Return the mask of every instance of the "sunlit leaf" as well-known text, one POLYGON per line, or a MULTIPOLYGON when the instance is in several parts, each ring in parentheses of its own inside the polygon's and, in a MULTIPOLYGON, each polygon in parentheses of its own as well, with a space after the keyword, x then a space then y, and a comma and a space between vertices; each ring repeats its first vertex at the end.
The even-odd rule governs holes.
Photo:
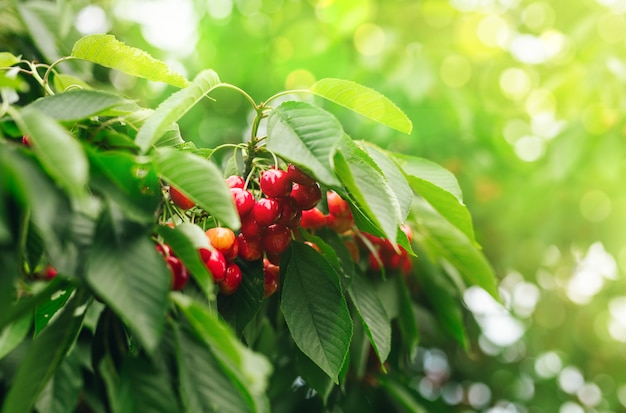
POLYGON ((32 326, 32 314, 27 314, 13 322, 0 331, 0 359, 1 359, 10 352, 23 341, 32 326))
POLYGON ((339 373, 347 355, 352 334, 352 322, 340 284, 338 272, 314 249, 301 243, 293 242, 285 273, 281 297, 281 309, 290 332, 297 346, 330 377, 337 383, 339 373))
POLYGON ((339 182, 333 172, 333 156, 342 138, 343 130, 339 122, 334 116, 320 108, 304 102, 296 102, 290 101, 281 104, 270 113, 267 126, 267 148, 276 154, 298 166, 307 173, 326 185, 337 186, 339 182))
POLYGON ((409 134, 412 129, 412 124, 410 120, 403 111, 396 106, 393 102, 380 93, 374 90, 352 81, 330 78, 325 78, 318 81, 311 86, 311 90, 316 94, 335 103, 350 109, 366 117, 404 133, 409 134))
POLYGON ((129 46, 117 40, 114 35, 102 34, 95 34, 86 36, 78 40, 74 45, 70 56, 85 60, 135 76, 144 78, 154 81, 159 81, 171 84, 178 87, 185 87, 188 83, 184 76, 172 70, 163 62, 154 58, 146 52, 140 49, 129 46))
POLYGON ((145 152, 176 122, 186 113, 220 82, 219 78, 213 70, 207 69, 198 74, 193 81, 188 84, 182 89, 174 93, 161 103, 140 128, 135 139, 136 144, 145 152))
POLYGON ((54 75, 53 83, 56 90, 58 93, 69 91, 73 89, 81 89, 88 90, 92 89, 91 86, 82 80, 74 76, 66 74, 59 73, 54 75))
POLYGON ((20 62, 21 56, 16 56, 11 53, 7 52, 0 52, 0 68, 5 68, 10 67, 20 62))

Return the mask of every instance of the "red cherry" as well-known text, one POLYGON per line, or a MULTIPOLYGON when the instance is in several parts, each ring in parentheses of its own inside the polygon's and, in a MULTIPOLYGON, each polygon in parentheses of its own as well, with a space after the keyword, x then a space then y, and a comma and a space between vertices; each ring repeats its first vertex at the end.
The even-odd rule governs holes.
POLYGON ((177 258, 169 255, 166 259, 166 263, 170 270, 172 277, 171 289, 177 291, 182 290, 186 284, 189 278, 189 273, 187 269, 181 261, 177 258))
POLYGON ((305 229, 318 230, 327 226, 327 216, 321 211, 317 208, 313 208, 309 210, 302 211, 302 217, 300 222, 300 226, 305 229))
POLYGON ((278 223, 288 226, 291 221, 295 218, 297 214, 300 209, 297 203, 291 196, 287 197, 279 198, 275 199, 279 202, 280 210, 280 217, 277 222, 278 223))
POLYGON ((354 224, 354 220, 353 220, 352 216, 345 216, 341 217, 333 214, 329 214, 327 218, 327 223, 330 228, 336 232, 340 234, 345 232, 349 230, 354 224))
POLYGON ((191 208, 195 206, 195 203, 191 200, 185 195, 176 188, 174 186, 170 186, 170 197, 174 204, 178 206, 181 209, 186 210, 191 208))
POLYGON ((236 237, 233 231, 227 228, 219 227, 209 228, 205 233, 212 246, 223 253, 225 253, 231 249, 236 237))
POLYGON ((267 197, 274 198, 278 198, 287 196, 290 194, 292 186, 292 181, 290 180, 286 171, 279 169, 270 169, 262 172, 259 182, 261 190, 267 197))
POLYGON ((56 269, 53 266, 49 265, 48 265, 45 270, 44 273, 44 278, 48 279, 46 280, 51 280, 56 277, 57 273, 58 273, 56 269))
POLYGON ((173 254, 172 253, 171 249, 167 244, 157 243, 156 245, 155 243, 155 248, 159 254, 165 257, 166 257, 173 254))
POLYGON ((278 288, 279 284, 279 266, 270 263, 269 260, 264 260, 264 295, 265 299, 275 293, 278 288))
POLYGON ((407 223, 403 223, 400 227, 400 228, 406 235, 409 242, 409 243, 412 242, 413 238, 413 233, 412 229, 407 223))
POLYGON ((272 264, 279 266, 281 262, 282 254, 278 254, 272 253, 266 251, 266 254, 265 252, 268 261, 272 264))
POLYGON ((347 202, 340 197, 337 193, 332 191, 327 191, 327 201, 328 205, 329 213, 338 217, 346 217, 352 215, 349 206, 347 202))
POLYGON ((242 274, 241 270, 237 264, 232 263, 227 265, 225 278, 218 284, 222 293, 229 295, 234 293, 238 288, 241 283, 242 279, 242 274))
POLYGON ((375 271, 380 271, 381 269, 381 264, 377 259, 376 255, 372 252, 369 252, 368 259, 370 268, 375 271))
POLYGON ((359 260, 360 255, 358 246, 355 240, 353 239, 348 239, 344 241, 344 243, 350 254, 350 255, 354 262, 358 262, 359 260))
POLYGON ((241 227, 240 229, 241 233, 248 237, 260 236, 263 229, 255 220, 253 214, 249 214, 241 219, 241 227))
POLYGON ((302 217, 303 210, 297 209, 295 214, 293 218, 286 223, 286 226, 292 229, 293 229, 297 228, 300 224, 302 217))
POLYGON ((263 247, 268 254, 282 254, 287 248, 291 242, 291 231, 286 226, 279 224, 272 224, 264 232, 262 237, 263 247))
POLYGON ((27 146, 25 147, 29 147, 31 146, 31 142, 29 136, 27 135, 23 135, 22 138, 22 145, 27 146))
POLYGON ((292 182, 304 185, 312 185, 316 183, 316 181, 293 164, 289 164, 287 169, 287 173, 289 177, 292 182))
POLYGON ((235 175, 231 175, 225 180, 227 184, 230 188, 238 188, 243 189, 245 185, 245 181, 241 176, 235 175))
POLYGON ((237 237, 239 248, 239 257, 247 261, 255 261, 261 259, 263 256, 263 246, 262 241, 260 236, 252 237, 248 237, 241 233, 237 237))
POLYGON ((205 265, 211 274, 213 278, 214 282, 219 282, 223 280, 225 276, 227 263, 225 257, 220 251, 216 250, 210 251, 206 249, 202 249, 210 252, 207 258, 203 257, 205 265))
POLYGON ((254 196, 248 191, 241 188, 231 188, 230 190, 240 217, 242 217, 250 213, 255 204, 254 196))
POLYGON ((300 209, 304 210, 308 210, 314 208, 322 198, 321 190, 319 184, 315 183, 314 185, 304 185, 295 183, 292 190, 290 194, 291 197, 294 198, 300 209))
POLYGON ((265 227, 270 225, 276 222, 280 217, 280 206, 276 199, 272 198, 262 198, 257 201, 254 206, 253 210, 253 214, 256 221, 260 226, 265 227))
POLYGON ((237 239, 235 239, 230 249, 226 251, 223 253, 225 258, 227 262, 233 262, 237 257, 239 253, 239 243, 237 239))

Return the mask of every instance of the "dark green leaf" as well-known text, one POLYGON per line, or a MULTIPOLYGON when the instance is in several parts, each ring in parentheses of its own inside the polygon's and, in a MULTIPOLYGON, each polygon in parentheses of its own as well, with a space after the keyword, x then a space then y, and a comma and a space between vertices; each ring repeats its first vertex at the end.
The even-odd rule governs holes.
POLYGON ((286 266, 281 298, 281 310, 293 338, 300 350, 310 358, 337 384, 338 375, 346 358, 352 334, 352 323, 345 298, 342 292, 337 271, 313 249, 299 242, 293 242, 286 266))
POLYGON ((60 413, 73 412, 79 400, 80 394, 83 387, 83 379, 78 348, 74 347, 60 365, 58 369, 46 386, 36 404, 38 411, 49 413, 60 413))
POLYGON ((178 87, 185 87, 189 82, 180 74, 171 70, 165 63, 154 58, 144 51, 124 44, 116 39, 113 35, 99 34, 86 36, 78 40, 74 45, 71 54, 74 57, 90 61, 106 67, 121 71, 128 74, 154 81, 159 81, 171 84, 178 87))
POLYGON ((419 333, 417 319, 408 285, 406 283, 403 277, 397 277, 398 301, 399 312, 398 313, 398 321, 402 334, 402 338, 408 357, 412 360, 416 357, 420 334, 419 333))
POLYGON ((387 376, 381 376, 379 379, 382 386, 390 397, 398 403, 405 411, 415 413, 427 413, 427 411, 417 400, 417 396, 413 394, 404 382, 399 382, 394 378, 387 376))
POLYGON ((296 358, 296 363, 298 372, 305 381, 308 386, 316 391, 322 399, 325 406, 329 396, 334 386, 333 380, 314 362, 303 353, 301 351, 297 351, 296 358))
POLYGON ((47 383, 59 366, 74 342, 80 330, 85 309, 81 306, 85 305, 85 292, 80 290, 67 305, 58 319, 38 336, 33 342, 27 354, 21 363, 2 407, 2 413, 26 412, 30 411, 47 383))
POLYGON ((135 141, 138 146, 145 152, 176 122, 208 93, 220 82, 217 74, 212 70, 208 69, 201 72, 183 89, 176 92, 163 101, 145 122, 138 131, 135 141))
POLYGON ((120 106, 136 104, 132 101, 125 98, 119 95, 108 92, 93 90, 76 90, 68 92, 41 98, 26 106, 26 108, 33 108, 38 110, 50 117, 58 121, 66 122, 77 121, 101 114, 109 109, 120 106))
POLYGON ((329 78, 325 78, 318 81, 311 86, 311 91, 318 95, 335 103, 350 109, 364 116, 404 133, 409 134, 412 129, 412 124, 410 120, 403 111, 398 108, 395 104, 383 95, 374 90, 354 82, 346 80, 329 78))
POLYGON ((423 201, 417 200, 414 204, 414 214, 421 232, 424 236, 424 243, 428 250, 444 258, 457 268, 467 282, 471 285, 476 285, 481 287, 491 294, 496 300, 500 300, 498 291, 496 278, 492 268, 485 257, 468 237, 423 201))
POLYGON ((60 289, 50 296, 46 302, 36 307, 35 312, 35 335, 38 335, 48 324, 57 312, 61 310, 75 289, 73 285, 66 288, 60 289))
POLYGON ((242 334, 243 330, 254 317, 257 313, 263 301, 264 295, 264 273, 262 260, 250 262, 248 261, 238 260, 237 263, 241 269, 243 276, 242 282, 236 292, 231 295, 220 295, 218 298, 218 308, 221 315, 234 329, 238 335, 242 334))
POLYGON ((360 274, 355 274, 348 290, 349 295, 361 319, 366 333, 369 338, 382 366, 386 360, 391 349, 391 324, 383 306, 378 297, 376 292, 366 279, 360 274))
POLYGON ((51 118, 34 108, 25 108, 20 112, 21 116, 15 119, 23 133, 30 137, 35 154, 42 164, 48 174, 66 190, 70 193, 75 195, 83 193, 88 179, 88 162, 80 143, 64 128, 51 118))
POLYGON ((150 355, 156 348, 161 336, 167 307, 167 295, 171 281, 171 276, 162 257, 158 253, 144 228, 127 220, 117 206, 110 204, 103 212, 98 226, 97 233, 87 264, 86 276, 88 284, 101 299, 112 308, 136 336, 150 355))
POLYGON ((319 181, 330 186, 338 186, 339 182, 333 172, 333 158, 343 135, 343 130, 340 123, 334 116, 320 108, 304 102, 289 101, 281 104, 270 113, 267 125, 267 148, 277 155, 293 163, 319 181))
POLYGON ((182 224, 173 229, 166 226, 159 226, 157 232, 169 246, 183 263, 189 270, 192 276, 205 295, 208 300, 214 300, 214 281, 212 276, 203 262, 199 253, 197 247, 188 227, 192 226, 199 231, 199 236, 204 239, 207 247, 209 243, 207 238, 203 231, 197 226, 193 224, 182 224))
POLYGON ((240 229, 240 220, 229 188, 226 184, 221 172, 212 162, 199 156, 183 151, 161 149, 157 153, 156 162, 160 176, 187 196, 224 225, 234 230, 240 229))

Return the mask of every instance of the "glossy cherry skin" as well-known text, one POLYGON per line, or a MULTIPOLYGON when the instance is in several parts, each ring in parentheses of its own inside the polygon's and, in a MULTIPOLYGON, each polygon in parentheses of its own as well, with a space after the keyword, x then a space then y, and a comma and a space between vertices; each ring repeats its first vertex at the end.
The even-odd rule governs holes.
POLYGON ((258 200, 255 204, 253 208, 253 214, 256 221, 261 227, 265 227, 270 225, 276 222, 280 217, 280 204, 276 199, 272 198, 263 198, 258 200))
POLYGON ((166 259, 166 263, 170 270, 172 276, 171 289, 177 291, 182 290, 186 284, 189 278, 189 273, 187 269, 181 261, 177 258, 173 256, 167 256, 166 259))
POLYGON ((235 175, 231 175, 225 180, 227 185, 231 188, 238 188, 243 189, 245 185, 245 181, 241 176, 235 175))
POLYGON ((236 237, 233 231, 227 228, 219 227, 209 228, 205 233, 212 246, 223 253, 225 253, 232 248, 234 242, 236 237))
POLYGON ((248 237, 260 236, 262 231, 265 228, 258 224, 254 218, 253 214, 249 214, 241 219, 241 225, 240 232, 248 237))
POLYGON ((287 248, 291 242, 291 232, 288 227, 280 224, 272 224, 264 232, 262 237, 263 247, 268 254, 282 254, 287 248))
POLYGON ((268 198, 278 198, 287 196, 290 194, 292 187, 292 181, 290 180, 287 172, 280 169, 271 169, 263 171, 261 175, 259 182, 261 190, 268 198))
POLYGON ((327 223, 329 228, 340 234, 345 232, 349 230, 354 225, 354 221, 352 216, 338 216, 333 214, 329 214, 327 218, 327 223))
POLYGON ((238 288, 242 281, 242 273, 240 267, 236 264, 232 263, 227 265, 225 278, 219 283, 220 291, 224 294, 229 295, 234 293, 238 288))
POLYGON ((291 197, 294 198, 297 204, 301 210, 308 210, 314 208, 318 204, 322 197, 321 190, 319 184, 315 183, 314 185, 304 185, 295 183, 290 194, 291 197))
POLYGON ((327 226, 327 217, 322 211, 317 208, 313 208, 309 210, 302 211, 302 217, 300 222, 300 226, 305 229, 318 230, 327 226))
POLYGON ((239 216, 242 217, 246 216, 247 214, 251 212, 255 204, 255 200, 253 195, 248 191, 241 188, 231 188, 230 190, 234 200, 239 216))
POLYGON ((293 164, 289 164, 287 169, 287 173, 292 182, 304 185, 313 185, 316 183, 315 179, 311 177, 305 173, 293 164))
POLYGON ((192 208, 196 204, 183 194, 176 188, 174 186, 170 186, 170 197, 174 204, 181 209, 186 210, 192 208))
POLYGON ((280 217, 277 222, 285 226, 289 226, 290 222, 296 218, 300 209, 296 201, 290 195, 289 197, 277 198, 280 208, 280 217))
POLYGON ((338 217, 346 217, 352 215, 348 203, 342 199, 340 195, 333 191, 327 191, 327 201, 328 205, 329 213, 338 217))
POLYGON ((207 268, 211 274, 213 278, 214 282, 219 282, 223 280, 225 276, 226 270, 227 262, 224 256, 220 251, 216 250, 211 251, 207 249, 202 248, 200 251, 201 256, 207 268))
POLYGON ((239 257, 247 261, 255 261, 261 259, 264 251, 261 237, 259 236, 248 237, 241 232, 237 237, 239 248, 239 257))
POLYGON ((273 264, 269 262, 266 258, 264 261, 264 297, 266 298, 270 296, 275 293, 279 286, 279 266, 273 264))

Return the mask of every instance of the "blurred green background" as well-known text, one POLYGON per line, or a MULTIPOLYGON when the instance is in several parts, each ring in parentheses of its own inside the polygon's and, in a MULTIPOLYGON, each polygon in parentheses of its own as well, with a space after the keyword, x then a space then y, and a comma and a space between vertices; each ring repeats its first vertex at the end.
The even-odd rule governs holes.
MULTIPOLYGON (((506 309, 491 301, 481 290, 469 289, 464 301, 474 315, 467 320, 476 337, 468 354, 452 345, 450 339, 424 341, 410 386, 431 402, 432 411, 531 412, 535 413, 626 412, 626 244, 625 125, 626 101, 626 0, 533 1, 529 0, 155 0, 16 2, 27 6, 41 31, 31 39, 21 30, 9 1, 0 0, 0 43, 22 52, 34 40, 49 62, 70 52, 73 42, 83 34, 109 32, 130 45, 143 48, 191 78, 204 68, 213 68, 224 81, 241 87, 259 102, 282 90, 305 88, 324 76, 350 79, 380 91, 404 109, 415 125, 412 135, 405 136, 327 103, 325 107, 337 115, 354 138, 370 140, 389 149, 432 159, 450 169, 459 180, 474 220, 478 239, 499 276, 506 309)), ((230 90, 219 90, 181 120, 183 135, 201 147, 242 141, 249 126, 250 104, 230 90)), ((151 107, 157 104, 174 89, 103 70, 95 72, 94 82, 111 85, 151 107)))

